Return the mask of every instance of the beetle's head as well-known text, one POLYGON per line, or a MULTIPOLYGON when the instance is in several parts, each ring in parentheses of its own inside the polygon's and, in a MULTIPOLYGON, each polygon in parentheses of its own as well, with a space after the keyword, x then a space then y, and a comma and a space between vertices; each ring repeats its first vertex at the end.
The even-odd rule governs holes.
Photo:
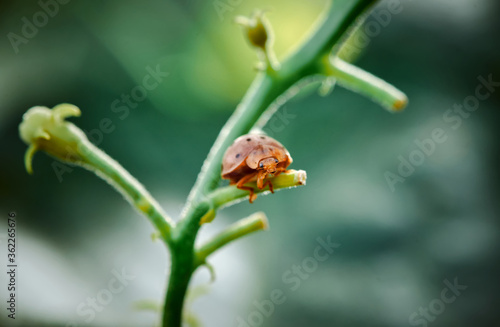
POLYGON ((261 159, 259 162, 257 170, 262 170, 272 174, 276 172, 278 163, 279 163, 279 160, 274 157, 269 157, 267 158, 261 159))

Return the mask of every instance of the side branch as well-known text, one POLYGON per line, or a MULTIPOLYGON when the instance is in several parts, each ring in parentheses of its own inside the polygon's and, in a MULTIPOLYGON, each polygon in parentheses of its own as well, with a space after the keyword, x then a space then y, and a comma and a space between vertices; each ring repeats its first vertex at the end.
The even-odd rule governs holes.
POLYGON ((169 244, 171 241, 171 229, 175 224, 164 211, 159 204, 140 182, 136 179, 116 161, 110 157, 105 153, 91 144, 92 148, 86 148, 88 152, 86 160, 82 166, 95 173, 107 182, 123 195, 136 209, 147 217, 161 234, 163 240, 169 244))
POLYGON ((20 136, 29 147, 25 156, 25 164, 28 172, 32 174, 32 160, 36 151, 43 151, 61 161, 86 168, 105 180, 124 196, 129 202, 149 219, 158 230, 167 244, 171 244, 171 230, 175 223, 166 214, 157 202, 137 179, 136 179, 116 161, 89 141, 84 132, 72 123, 64 119, 73 116, 80 116, 81 112, 78 107, 68 104, 60 104, 51 109, 39 106, 30 109, 23 115, 23 121, 19 127, 20 136))
POLYGON ((380 104, 388 110, 393 112, 402 110, 408 104, 408 98, 404 93, 392 85, 377 77, 372 74, 367 72, 332 55, 324 58, 321 63, 319 70, 326 76, 335 78, 338 83, 344 87, 367 97, 380 104))
MULTIPOLYGON (((215 210, 230 205, 248 198, 249 192, 244 190, 238 189, 235 185, 219 188, 209 194, 208 198, 215 210)), ((288 171, 277 176, 268 179, 273 185, 274 191, 282 189, 292 188, 306 184, 307 175, 305 171, 301 170, 288 170, 288 171)), ((244 185, 247 186, 253 187, 256 194, 263 193, 265 194, 270 192, 267 187, 261 190, 257 186, 255 182, 252 182, 244 185)))
POLYGON ((262 212, 258 212, 231 225, 217 235, 212 239, 196 250, 195 259, 195 267, 196 267, 204 263, 207 257, 230 242, 243 237, 257 231, 268 229, 268 221, 266 215, 262 212))

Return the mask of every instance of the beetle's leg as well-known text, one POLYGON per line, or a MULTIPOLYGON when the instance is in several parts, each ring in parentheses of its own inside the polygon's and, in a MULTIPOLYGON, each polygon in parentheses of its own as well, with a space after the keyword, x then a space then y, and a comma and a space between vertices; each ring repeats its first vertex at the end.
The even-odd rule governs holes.
POLYGON ((267 172, 265 171, 259 171, 257 178, 257 186, 259 189, 263 189, 265 187, 264 180, 267 176, 267 172))
POLYGON ((264 187, 269 186, 269 189, 271 193, 274 193, 273 186, 272 182, 269 180, 268 180, 264 183, 262 188, 266 188, 264 187))
MULTIPOLYGON (((274 193, 272 182, 269 180, 268 179, 265 183, 264 181, 268 174, 264 171, 260 171, 258 176, 257 179, 257 184, 258 188, 262 190, 263 189, 268 185, 269 185, 269 190, 272 192, 270 193, 274 193)), ((276 176, 278 175, 282 172, 278 172, 273 175, 276 176)))
POLYGON ((252 187, 244 186, 244 184, 251 180, 254 176, 255 178, 255 174, 251 174, 244 177, 237 182, 236 186, 238 189, 245 190, 249 191, 249 202, 252 203, 257 197, 258 196, 254 193, 254 189, 252 187))

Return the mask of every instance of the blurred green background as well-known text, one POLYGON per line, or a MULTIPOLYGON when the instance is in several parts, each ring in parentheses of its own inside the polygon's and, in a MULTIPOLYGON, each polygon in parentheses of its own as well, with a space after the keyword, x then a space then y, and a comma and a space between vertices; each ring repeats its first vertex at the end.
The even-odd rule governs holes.
MULTIPOLYGON (((500 320, 499 247, 499 91, 494 92, 457 128, 442 119, 445 112, 475 93, 479 75, 500 82, 500 4, 494 0, 400 0, 401 12, 382 25, 373 14, 367 20, 381 29, 366 40, 356 64, 404 90, 411 101, 406 111, 392 115, 367 99, 339 87, 323 98, 314 90, 304 91, 280 109, 278 117, 287 117, 264 129, 288 148, 294 160, 291 168, 307 170, 307 186, 261 197, 252 205, 245 202, 222 211, 215 221, 201 230, 202 240, 240 218, 262 209, 269 217, 271 230, 231 244, 212 258, 218 279, 211 285, 205 268, 196 274, 192 285, 209 288, 208 293, 190 302, 189 309, 207 326, 239 326, 239 318, 259 326, 497 326, 500 320), (387 171, 397 173, 400 157, 407 158, 417 147, 413 141, 428 139, 436 127, 444 130, 448 138, 392 192, 384 176, 387 171), (292 290, 282 275, 314 254, 318 236, 342 245, 292 290), (283 291, 287 299, 268 316, 254 313, 276 288, 283 291), (442 308, 437 304, 448 279, 468 288, 442 308), (419 308, 428 309, 432 318, 424 318, 419 308)), ((0 212, 6 220, 0 227, 2 266, 6 261, 7 212, 17 211, 18 272, 18 315, 15 323, 6 319, 7 311, 2 309, 0 326, 152 326, 158 319, 154 312, 134 310, 135 303, 146 300, 162 303, 169 258, 161 243, 150 241, 153 228, 106 183, 78 167, 57 177, 52 159, 44 154, 35 155, 33 177, 27 174, 22 163, 26 146, 17 136, 22 114, 31 106, 72 103, 82 108, 83 115, 71 120, 91 135, 96 143, 138 178, 173 216, 177 216, 213 141, 255 75, 256 56, 232 18, 257 8, 266 9, 276 35, 275 48, 279 59, 307 33, 327 1, 221 1, 230 9, 217 12, 214 1, 189 0, 111 1, 73 1, 50 8, 54 13, 38 31, 13 47, 8 34, 23 35, 24 16, 30 21, 42 8, 36 1, 0 1, 0 199, 0 212), (87 321, 89 316, 78 314, 77 308, 106 288, 115 271, 124 269, 135 278, 87 321), (123 103, 148 73, 148 67, 169 73, 139 101, 123 103), (105 134, 98 130, 102 119, 112 120, 114 130, 105 134)), ((7 281, 2 273, 0 288, 3 302, 7 281)), ((389 4, 383 1, 374 10, 380 14, 389 4)))

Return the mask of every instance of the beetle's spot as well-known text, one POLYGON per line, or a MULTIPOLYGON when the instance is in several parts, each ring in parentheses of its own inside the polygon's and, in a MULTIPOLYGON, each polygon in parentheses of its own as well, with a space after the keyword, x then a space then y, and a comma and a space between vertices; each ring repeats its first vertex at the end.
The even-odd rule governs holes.
POLYGON ((238 158, 239 158, 241 154, 238 153, 238 155, 237 153, 235 157, 238 158))
POLYGON ((265 136, 260 136, 261 139, 265 139, 265 136))
POLYGON ((251 140, 251 138, 247 138, 246 141, 250 142, 251 140))

